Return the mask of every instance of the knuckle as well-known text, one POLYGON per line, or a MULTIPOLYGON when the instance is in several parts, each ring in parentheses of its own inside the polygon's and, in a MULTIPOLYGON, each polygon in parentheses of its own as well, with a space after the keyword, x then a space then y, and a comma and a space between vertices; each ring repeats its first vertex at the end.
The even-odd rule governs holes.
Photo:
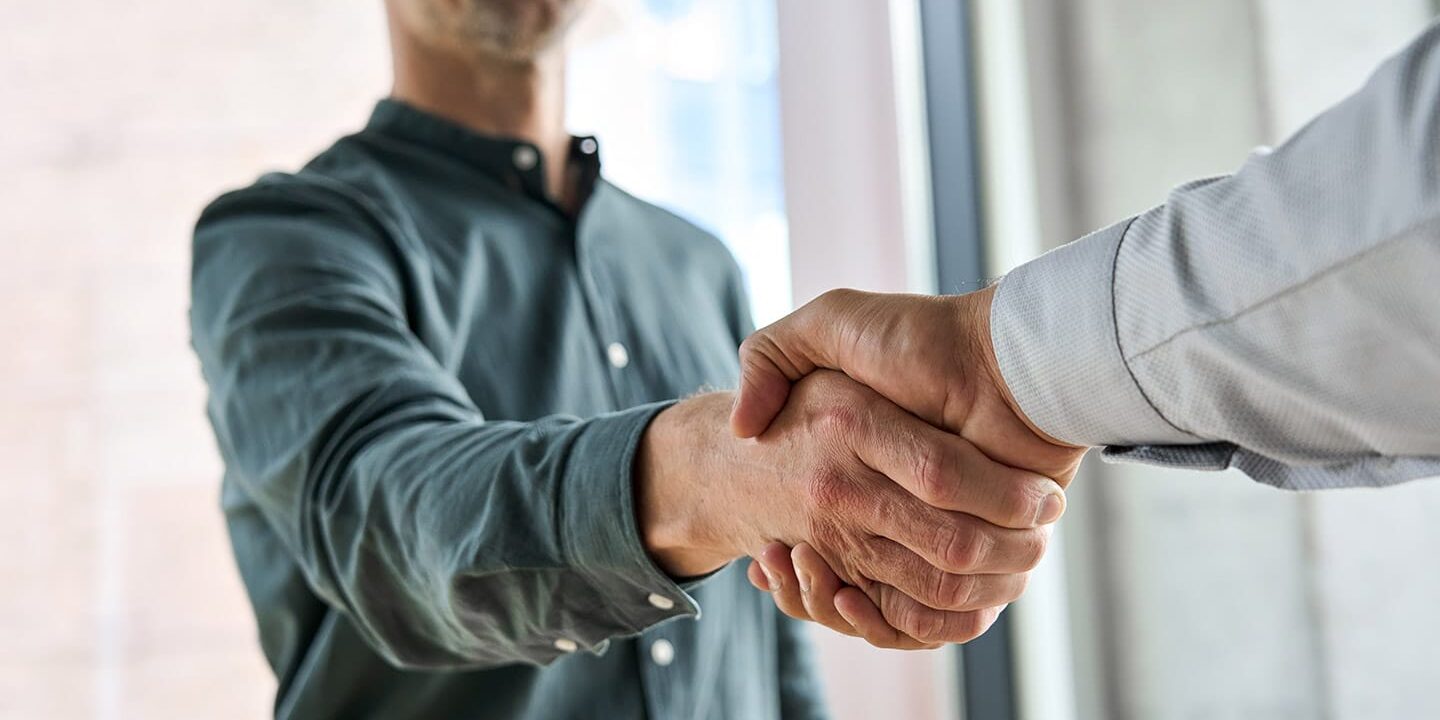
POLYGON ((912 603, 901 614, 900 621, 902 630, 915 639, 925 643, 942 642, 945 628, 944 616, 938 612, 912 603))
POLYGON ((851 489, 850 484, 843 474, 837 471, 828 469, 818 471, 811 475, 806 488, 806 492, 813 507, 831 509, 847 507, 850 501, 851 489))
POLYGON ((962 614, 957 617, 954 623, 953 642, 964 644, 972 641, 983 635, 993 621, 988 611, 977 611, 962 614))
POLYGON ((1030 483, 1018 482, 1005 482, 1001 500, 1004 522, 1008 527, 1021 528, 1033 526, 1045 496, 1030 483))
POLYGON ((753 333, 743 340, 739 349, 739 356, 742 367, 752 367, 758 370, 770 370, 794 375, 796 370, 783 350, 780 342, 774 335, 775 330, 771 328, 764 328, 753 333))
POLYGON ((763 330, 753 333, 742 341, 739 351, 742 362, 753 358, 757 355, 764 355, 764 350, 765 344, 768 340, 764 333, 766 331, 763 330))
POLYGON ((948 573, 941 571, 936 571, 938 579, 935 596, 937 603, 937 609, 954 610, 960 610, 969 606, 973 599, 978 581, 977 576, 948 573))
POLYGON ((854 289, 844 288, 829 289, 817 297, 815 301, 817 307, 825 307, 829 308, 837 306, 843 306, 855 301, 860 293, 854 289))
POLYGON ((933 443, 922 446, 921 451, 917 454, 915 475, 919 494, 922 500, 936 507, 948 507, 953 504, 955 483, 950 482, 952 475, 950 468, 952 464, 949 455, 942 446, 933 443))
MULTIPOLYGON (((861 423, 860 413, 854 404, 845 402, 831 402, 820 411, 818 419, 820 428, 831 436, 838 438, 847 438, 852 436, 860 429, 861 423)), ((817 382, 826 383, 831 382, 831 376, 826 374, 816 377, 817 382)))
POLYGON ((970 523, 951 521, 943 525, 939 532, 939 540, 936 546, 939 559, 946 570, 955 573, 969 573, 979 569, 986 554, 991 541, 988 536, 970 523))
POLYGON ((844 291, 837 289, 832 289, 824 292, 814 298, 808 305, 813 306, 817 309, 823 309, 841 302, 844 297, 840 294, 844 291))
POLYGON ((1037 567, 1043 559, 1048 545, 1048 533, 1036 530, 1026 532, 1024 536, 1021 567, 1026 573, 1037 567))

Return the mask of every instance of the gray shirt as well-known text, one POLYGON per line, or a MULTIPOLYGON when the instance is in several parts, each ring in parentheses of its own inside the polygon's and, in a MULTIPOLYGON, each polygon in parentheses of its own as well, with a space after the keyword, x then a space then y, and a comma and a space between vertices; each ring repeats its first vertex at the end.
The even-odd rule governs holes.
POLYGON ((1273 152, 1255 152, 1234 175, 1187 184, 1173 191, 1165 204, 1053 251, 1014 271, 999 284, 992 312, 992 335, 1002 373, 1023 410, 1041 429, 1064 441, 1106 447, 1105 456, 1188 468, 1239 468, 1260 481, 1292 489, 1385 484, 1440 474, 1440 28, 1437 24, 1380 67, 1360 91, 1324 113, 1273 152))
POLYGON ((365 129, 336 143, 296 174, 273 174, 213 202, 196 226, 191 317, 194 343, 209 387, 209 413, 225 464, 223 500, 236 560, 255 612, 259 638, 278 682, 277 718, 578 718, 793 719, 825 716, 802 630, 732 566, 700 582, 677 583, 653 564, 640 541, 632 504, 632 459, 645 426, 670 400, 709 385, 733 385, 737 372, 736 346, 751 327, 738 267, 715 237, 600 180, 597 144, 590 138, 575 141, 572 160, 588 198, 575 219, 545 200, 542 163, 534 145, 476 134, 406 105, 385 101, 365 129))

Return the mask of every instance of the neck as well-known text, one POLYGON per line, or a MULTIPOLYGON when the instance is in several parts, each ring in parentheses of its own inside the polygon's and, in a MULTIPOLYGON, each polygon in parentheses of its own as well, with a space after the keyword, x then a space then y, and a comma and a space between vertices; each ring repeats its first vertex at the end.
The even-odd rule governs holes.
POLYGON ((475 54, 462 55, 423 44, 395 27, 400 23, 391 22, 394 51, 394 84, 391 97, 481 133, 527 141, 538 147, 545 161, 547 194, 568 205, 567 161, 570 138, 564 126, 564 53, 559 47, 532 60, 518 61, 475 54))

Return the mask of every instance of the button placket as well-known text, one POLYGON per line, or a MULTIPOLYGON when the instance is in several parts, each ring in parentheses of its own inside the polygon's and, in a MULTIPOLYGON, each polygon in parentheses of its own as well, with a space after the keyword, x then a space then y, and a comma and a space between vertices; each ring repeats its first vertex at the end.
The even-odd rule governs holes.
POLYGON ((672 664, 675 658, 675 649, 672 643, 663 637, 651 642, 650 651, 651 660, 659 667, 667 667, 672 664))
POLYGON ((609 362, 616 369, 625 369, 629 364, 630 360, 627 348, 621 343, 617 341, 609 344, 606 351, 609 362))
POLYGON ((609 388, 616 403, 616 409, 632 406, 640 401, 625 374, 619 371, 628 368, 635 359, 623 341, 625 324, 618 316, 618 305, 620 294, 615 286, 616 279, 609 274, 607 248, 592 232, 587 232, 583 219, 575 230, 576 255, 578 267, 591 316, 594 338, 605 363, 609 365, 609 388))

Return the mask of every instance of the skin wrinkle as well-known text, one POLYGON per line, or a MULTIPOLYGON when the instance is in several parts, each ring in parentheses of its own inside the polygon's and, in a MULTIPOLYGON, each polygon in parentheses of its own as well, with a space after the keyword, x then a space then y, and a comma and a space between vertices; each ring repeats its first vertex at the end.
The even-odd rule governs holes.
MULTIPOLYGON (((879 585, 884 585, 859 568, 855 562, 851 562, 850 557, 858 557, 853 547, 841 561, 842 566, 850 566, 850 576, 855 577, 858 588, 867 592, 879 585)), ((877 559, 877 554, 874 550, 874 544, 889 540, 882 536, 878 536, 874 531, 880 530, 873 521, 877 519, 872 515, 864 526, 870 526, 870 533, 860 538, 860 547, 865 547, 865 556, 873 561, 877 559)), ((849 453, 854 463, 868 469, 882 479, 885 475, 869 464, 849 445, 841 444, 841 450, 849 453)), ((894 508, 888 506, 893 504, 888 502, 888 497, 883 500, 887 507, 880 508, 876 516, 882 517, 893 516, 894 508)), ((866 426, 865 431, 869 435, 874 435, 874 426, 866 426)), ((821 552, 821 557, 829 563, 835 563, 821 552)))
POLYGON ((935 458, 936 450, 931 446, 925 446, 917 455, 916 464, 916 471, 917 487, 922 500, 931 503, 942 502, 945 495, 944 488, 948 485, 945 481, 944 462, 935 458))
POLYGON ((971 580, 973 576, 969 576, 940 572, 935 572, 934 600, 938 603, 951 609, 959 609, 969 604, 974 591, 975 583, 971 580))

